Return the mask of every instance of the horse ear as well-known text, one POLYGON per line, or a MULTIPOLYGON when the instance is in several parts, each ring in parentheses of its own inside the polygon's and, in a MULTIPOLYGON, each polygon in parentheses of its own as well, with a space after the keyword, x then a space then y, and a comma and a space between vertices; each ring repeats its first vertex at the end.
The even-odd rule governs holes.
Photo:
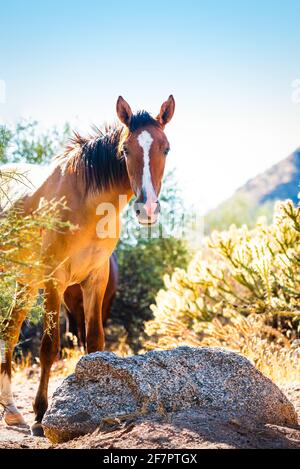
POLYGON ((131 109, 128 103, 126 102, 122 96, 119 96, 116 107, 117 113, 118 116, 121 122, 127 126, 129 125, 132 115, 133 114, 131 109))
POLYGON ((170 95, 167 101, 164 102, 161 107, 160 112, 156 119, 158 120, 162 127, 163 127, 172 119, 175 109, 175 101, 173 95, 170 95))

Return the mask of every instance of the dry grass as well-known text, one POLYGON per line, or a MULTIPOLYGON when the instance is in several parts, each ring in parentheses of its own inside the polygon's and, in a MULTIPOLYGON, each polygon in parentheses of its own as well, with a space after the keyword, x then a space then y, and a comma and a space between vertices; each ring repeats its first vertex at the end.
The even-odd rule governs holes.
POLYGON ((164 324, 168 333, 161 336, 153 342, 149 341, 145 343, 146 349, 152 349, 156 348, 165 349, 169 349, 179 345, 198 346, 223 347, 234 351, 241 354, 247 358, 265 375, 278 384, 300 382, 300 346, 299 341, 290 342, 281 332, 271 327, 266 325, 262 316, 253 314, 246 318, 239 314, 230 318, 226 324, 219 319, 215 319, 208 324, 204 335, 195 333, 192 329, 188 329, 184 323, 177 319, 171 319, 164 324))
MULTIPOLYGON (((74 348, 64 348, 59 359, 55 361, 50 372, 52 377, 65 377, 75 372, 76 365, 80 358, 86 354, 82 347, 74 346, 74 348)), ((28 378, 38 378, 40 371, 40 365, 38 357, 33 359, 31 354, 27 354, 26 356, 21 356, 18 361, 13 362, 13 371, 18 377, 18 382, 25 382, 28 378)), ((113 334, 109 334, 107 342, 106 350, 113 352, 122 357, 132 355, 132 351, 127 342, 127 335, 123 334, 116 340, 113 334)))
MULTIPOLYGON (((51 377, 65 377, 73 373, 74 373, 76 365, 79 359, 84 355, 84 351, 79 348, 74 349, 63 349, 61 357, 56 361, 54 363, 51 370, 51 377)), ((31 354, 19 358, 17 362, 13 362, 14 379, 15 379, 20 383, 25 383, 29 379, 38 380, 40 373, 40 365, 38 357, 33 360, 31 354)))
POLYGON ((165 288, 157 293, 156 304, 151 306, 155 317, 146 323, 145 330, 149 338, 144 344, 145 348, 171 348, 180 344, 186 344, 194 346, 221 346, 237 352, 245 356, 254 363, 257 368, 277 383, 300 381, 300 298, 299 294, 300 274, 300 208, 289 201, 277 203, 275 207, 273 223, 268 225, 264 220, 258 220, 255 228, 250 230, 245 226, 238 228, 232 225, 227 231, 215 232, 205 240, 203 248, 198 251, 186 270, 178 269, 170 276, 165 276, 165 288), (276 329, 270 326, 276 324, 276 329))
MULTIPOLYGON (((223 347, 241 354, 247 358, 266 376, 279 385, 300 382, 300 341, 291 342, 278 330, 266 325, 266 319, 261 315, 253 314, 245 317, 238 313, 225 320, 215 319, 206 325, 205 334, 197 333, 193 329, 188 329, 184 323, 177 319, 170 319, 164 323, 167 332, 152 342, 150 338, 145 344, 145 350, 154 349, 170 349, 182 345, 186 345, 196 347, 200 346, 223 347)), ((74 373, 77 362, 84 354, 84 350, 78 347, 71 349, 63 349, 61 358, 53 364, 51 375, 58 378, 67 376, 74 373)), ((40 370, 39 359, 35 359, 35 364, 31 365, 33 358, 29 355, 14 363, 14 370, 18 376, 18 380, 24 382, 28 377, 38 378, 40 370)), ((113 336, 114 340, 107 342, 107 349, 123 357, 133 354, 126 341, 126 335, 122 335, 117 342, 113 336)))
POLYGON ((261 315, 253 314, 247 317, 237 314, 229 319, 231 320, 226 324, 222 324, 220 320, 214 319, 206 332, 206 336, 202 343, 204 345, 216 346, 220 345, 238 352, 245 356, 263 373, 278 384, 297 381, 300 382, 300 365, 299 367, 300 352, 299 341, 290 342, 284 334, 277 329, 266 325, 267 320, 261 315))

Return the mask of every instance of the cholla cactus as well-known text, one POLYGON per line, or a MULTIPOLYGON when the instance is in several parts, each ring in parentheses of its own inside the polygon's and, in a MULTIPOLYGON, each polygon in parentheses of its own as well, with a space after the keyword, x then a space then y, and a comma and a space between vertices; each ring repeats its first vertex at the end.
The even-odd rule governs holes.
POLYGON ((228 231, 214 232, 206 241, 203 250, 197 253, 186 271, 177 269, 172 276, 165 276, 165 289, 160 291, 153 306, 154 319, 146 324, 146 329, 149 339, 145 344, 146 348, 157 347, 167 348, 179 343, 222 345, 250 354, 254 360, 258 360, 257 341, 271 343, 276 347, 288 347, 298 338, 300 313, 300 208, 295 207, 291 201, 277 202, 275 206, 273 224, 267 225, 263 219, 259 219, 254 229, 248 230, 246 226, 239 228, 231 226, 228 231))

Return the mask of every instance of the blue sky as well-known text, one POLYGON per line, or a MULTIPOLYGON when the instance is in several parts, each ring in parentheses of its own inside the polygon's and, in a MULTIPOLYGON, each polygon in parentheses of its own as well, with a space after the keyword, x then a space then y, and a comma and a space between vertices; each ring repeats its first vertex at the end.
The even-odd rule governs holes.
POLYGON ((119 94, 123 95, 134 109, 143 108, 156 114, 163 100, 172 92, 176 100, 176 114, 167 131, 172 150, 168 158, 170 166, 178 167, 178 177, 186 199, 204 211, 220 202, 248 179, 284 157, 300 145, 300 103, 292 101, 292 82, 300 78, 300 1, 189 1, 133 1, 59 0, 0 0, 0 79, 6 82, 6 101, 0 105, 0 120, 6 122, 16 121, 21 116, 37 118, 44 125, 61 124, 68 119, 77 129, 87 129, 89 124, 115 119, 115 103, 119 94))

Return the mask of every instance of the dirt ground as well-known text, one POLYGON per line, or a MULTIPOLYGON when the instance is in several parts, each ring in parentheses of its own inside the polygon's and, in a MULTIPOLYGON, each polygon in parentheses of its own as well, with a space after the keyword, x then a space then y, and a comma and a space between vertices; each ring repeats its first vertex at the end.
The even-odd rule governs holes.
MULTIPOLYGON (((54 446, 46 438, 32 438, 29 428, 6 427, 2 420, 0 424, 0 448, 37 448, 138 448, 159 449, 200 448, 300 448, 300 427, 296 429, 267 425, 259 427, 253 425, 248 422, 242 422, 237 420, 221 421, 215 413, 210 413, 198 410, 190 410, 163 417, 147 419, 113 426, 73 440, 63 444, 54 446)), ((19 407, 29 425, 33 422, 32 402, 37 388, 38 373, 23 373, 17 374, 14 378, 14 394, 19 407)), ((281 387, 284 392, 294 405, 298 413, 300 423, 300 382, 281 387)), ((63 381, 61 377, 54 376, 51 380, 49 390, 51 396, 56 387, 63 381)))

